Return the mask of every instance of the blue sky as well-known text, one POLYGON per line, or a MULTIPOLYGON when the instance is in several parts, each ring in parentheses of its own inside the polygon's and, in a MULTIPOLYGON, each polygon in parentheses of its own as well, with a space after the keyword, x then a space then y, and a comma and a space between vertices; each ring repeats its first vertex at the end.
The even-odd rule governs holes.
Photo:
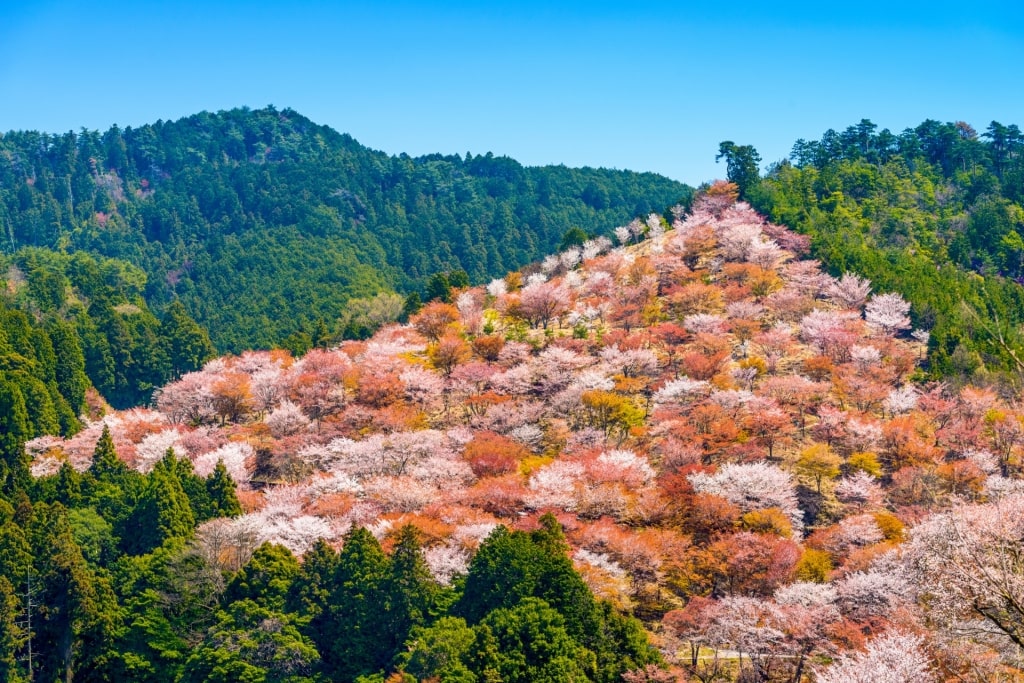
POLYGON ((133 125, 245 105, 289 107, 387 153, 503 153, 528 164, 563 163, 654 171, 694 184, 725 174, 714 158, 720 140, 754 145, 767 163, 786 156, 797 138, 816 138, 828 128, 842 129, 865 117, 896 132, 926 119, 966 120, 981 131, 993 120, 1024 125, 1024 7, 1015 2, 861 2, 841 7, 829 2, 533 2, 259 2, 69 2, 0 0, 0 130, 33 129, 54 132, 133 125))

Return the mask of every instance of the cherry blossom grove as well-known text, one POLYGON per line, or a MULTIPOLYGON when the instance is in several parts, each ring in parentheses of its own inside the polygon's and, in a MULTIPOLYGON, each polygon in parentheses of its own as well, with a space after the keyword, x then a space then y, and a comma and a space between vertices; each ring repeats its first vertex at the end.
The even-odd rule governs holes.
POLYGON ((236 566, 263 541, 279 542, 301 555, 320 537, 338 545, 347 530, 361 524, 386 541, 405 523, 421 529, 429 568, 446 584, 465 571, 473 551, 497 524, 533 529, 540 514, 552 511, 563 525, 577 566, 595 593, 644 620, 682 681, 746 675, 742 680, 894 681, 1007 680, 1024 659, 1024 563, 1021 546, 1024 511, 1024 405, 990 388, 923 383, 917 367, 929 336, 911 332, 913 311, 898 294, 881 292, 853 273, 828 274, 806 256, 807 240, 763 219, 721 182, 668 222, 656 214, 614 231, 618 246, 601 237, 557 255, 524 272, 456 293, 453 304, 431 302, 405 324, 385 326, 367 341, 349 341, 296 358, 284 351, 252 352, 217 359, 158 391, 150 408, 108 414, 68 440, 45 437, 27 444, 37 475, 55 472, 64 461, 83 471, 105 425, 125 463, 146 472, 170 449, 205 476, 221 461, 240 488, 243 516, 206 522, 195 541, 211 558, 236 566))

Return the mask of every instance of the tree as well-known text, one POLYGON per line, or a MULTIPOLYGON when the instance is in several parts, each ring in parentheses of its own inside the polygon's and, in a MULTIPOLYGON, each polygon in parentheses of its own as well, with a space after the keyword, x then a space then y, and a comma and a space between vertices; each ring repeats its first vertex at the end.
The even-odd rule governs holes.
POLYGON ((558 251, 562 252, 574 246, 582 246, 589 238, 586 232, 577 226, 574 226, 565 232, 558 247, 558 251))
POLYGON ((70 683, 75 673, 87 679, 89 671, 101 665, 118 620, 117 603, 108 581, 89 567, 73 537, 64 508, 58 504, 51 506, 37 504, 34 508, 31 532, 39 605, 43 606, 33 622, 33 650, 39 653, 38 668, 35 672, 37 680, 61 680, 70 683))
POLYGON ((422 308, 410 321, 417 330, 431 342, 435 342, 442 336, 449 326, 456 322, 459 318, 458 310, 452 305, 438 301, 432 301, 422 308))
POLYGON ((473 664, 472 650, 477 637, 476 631, 468 626, 463 618, 456 617, 442 617, 429 627, 417 627, 410 633, 408 649, 399 656, 400 669, 420 680, 436 679, 458 683, 475 683, 478 679, 476 675, 470 668, 473 664))
POLYGON ((451 292, 452 286, 446 273, 436 273, 430 277, 427 283, 426 291, 424 299, 428 302, 439 301, 443 303, 451 303, 451 292))
POLYGON ((715 158, 717 162, 724 158, 727 164, 727 179, 731 182, 736 184, 741 198, 745 198, 747 193, 760 179, 759 163, 761 162, 761 157, 753 146, 747 145, 737 145, 731 141, 725 141, 720 144, 718 153, 715 158))
POLYGON ((527 597, 511 608, 500 608, 489 613, 481 623, 481 630, 493 639, 493 656, 485 658, 484 674, 491 669, 503 682, 516 683, 587 681, 596 669, 596 659, 593 653, 580 646, 568 633, 563 617, 542 599, 527 597))
POLYGON ((428 348, 428 356, 434 366, 445 376, 450 376, 456 366, 469 360, 471 356, 471 349, 459 335, 449 332, 442 336, 428 348))
POLYGON ((426 624, 433 610, 438 594, 438 588, 422 555, 418 532, 414 526, 406 525, 400 529, 390 560, 389 575, 384 584, 385 604, 389 622, 387 630, 393 649, 390 657, 396 656, 412 629, 426 624))
POLYGON ((1024 555, 1021 550, 1020 539, 1024 533, 1024 494, 1016 494, 991 503, 959 506, 948 513, 933 515, 914 529, 907 559, 920 586, 929 615, 939 624, 953 631, 970 629, 973 621, 978 632, 995 629, 1024 652, 1024 555))
POLYGON ((120 535, 126 551, 131 554, 141 554, 149 552, 169 539, 187 539, 193 535, 195 528, 195 519, 189 499, 184 490, 178 475, 174 451, 169 449, 165 457, 156 464, 149 475, 140 499, 120 535))
POLYGON ((871 639, 865 652, 852 655, 840 655, 831 666, 817 671, 816 680, 820 683, 933 683, 937 680, 930 672, 930 662, 921 650, 922 640, 917 636, 891 631, 871 639))
POLYGON ((353 680, 359 676, 373 674, 387 667, 392 655, 392 635, 389 631, 385 586, 389 573, 389 563, 378 542, 369 531, 360 526, 347 534, 332 581, 329 612, 324 629, 314 639, 321 654, 325 674, 337 680, 353 680))
POLYGON ((796 465, 797 472, 810 477, 815 481, 817 493, 821 494, 822 480, 827 479, 833 479, 841 473, 839 468, 842 463, 842 459, 832 451, 831 447, 822 443, 815 443, 802 450, 796 465))
POLYGON ((30 635, 18 623, 23 601, 15 593, 15 588, 5 576, 0 575, 0 679, 12 683, 20 683, 26 679, 21 676, 22 668, 18 666, 17 655, 30 635))
POLYGON ((315 640, 317 634, 325 628, 327 619, 332 583, 338 562, 338 554, 321 538, 316 541, 311 549, 303 556, 302 563, 298 574, 291 583, 286 602, 286 611, 298 614, 303 624, 303 631, 315 640))
POLYGON ((301 634, 290 616, 269 609, 250 600, 240 600, 229 605, 225 611, 219 613, 219 620, 210 630, 207 637, 189 656, 179 681, 183 683, 287 683, 309 681, 319 662, 317 650, 310 641, 301 634))
POLYGON ((76 415, 84 407, 85 394, 90 382, 85 370, 85 359, 79 336, 71 325, 56 320, 48 326, 48 333, 53 345, 55 357, 55 376, 60 392, 76 415))
POLYGON ((792 521, 794 529, 803 529, 803 514, 798 505, 791 476, 776 466, 761 461, 747 464, 725 464, 715 474, 696 473, 689 476, 695 491, 721 496, 745 512, 770 508, 777 508, 787 515, 792 521))
POLYGON ((215 355, 215 351, 206 331, 189 316, 180 300, 176 298, 168 307, 160 324, 159 331, 160 338, 165 347, 165 353, 168 360, 171 377, 176 378, 188 372, 198 370, 204 363, 215 355))
POLYGON ((522 317, 534 327, 541 325, 546 329, 549 323, 566 313, 569 309, 571 302, 571 293, 564 285, 550 281, 525 285, 520 292, 519 310, 522 317))
POLYGON ((280 545, 264 542, 255 552, 249 560, 235 575, 227 586, 224 596, 224 603, 228 604, 248 599, 262 607, 277 612, 283 611, 290 588, 300 571, 298 562, 288 549, 280 545))
POLYGON ((24 449, 24 443, 31 435, 29 430, 28 415, 23 394, 16 384, 8 380, 5 373, 0 372, 0 487, 8 493, 19 487, 23 488, 29 483, 28 458, 24 449))
POLYGON ((908 329, 912 326, 908 314, 911 305, 903 299, 898 293, 887 293, 872 297, 865 307, 865 318, 869 325, 879 328, 886 334, 893 334, 901 330, 908 329))
POLYGON ((232 478, 222 460, 218 460, 213 472, 207 477, 205 485, 210 506, 210 517, 237 517, 243 513, 236 492, 236 483, 232 478))

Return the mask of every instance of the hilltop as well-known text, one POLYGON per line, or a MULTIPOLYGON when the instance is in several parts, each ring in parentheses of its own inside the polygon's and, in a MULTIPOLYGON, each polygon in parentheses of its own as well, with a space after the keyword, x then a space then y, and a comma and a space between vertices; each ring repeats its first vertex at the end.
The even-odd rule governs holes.
POLYGON ((343 330, 335 328, 349 301, 397 290, 404 295, 424 288, 430 275, 457 272, 474 283, 505 274, 553 252, 573 227, 601 235, 633 218, 690 199, 690 187, 655 174, 590 168, 525 167, 511 158, 480 155, 391 156, 362 146, 351 137, 315 123, 290 109, 234 109, 132 128, 53 135, 35 132, 11 132, 0 138, 0 225, 4 252, 32 246, 65 251, 81 250, 131 263, 146 273, 144 298, 158 312, 176 297, 223 353, 288 345, 297 351, 343 330))

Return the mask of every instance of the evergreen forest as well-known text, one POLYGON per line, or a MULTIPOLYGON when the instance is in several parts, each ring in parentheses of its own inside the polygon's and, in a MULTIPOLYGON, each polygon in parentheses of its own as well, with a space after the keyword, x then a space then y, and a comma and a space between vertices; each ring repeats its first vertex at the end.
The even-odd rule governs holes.
POLYGON ((554 251, 571 228, 602 235, 638 216, 690 199, 692 188, 655 174, 558 166, 527 168, 510 158, 479 155, 390 156, 362 146, 351 137, 312 122, 292 110, 236 109, 132 128, 53 135, 35 132, 9 132, 0 139, 0 246, 6 254, 37 246, 70 254, 78 250, 131 263, 146 274, 140 295, 158 313, 177 298, 222 353, 287 345, 307 346, 324 336, 342 333, 338 323, 350 299, 370 299, 382 291, 408 293, 426 289, 429 276, 458 271, 474 283, 505 274, 554 251))

